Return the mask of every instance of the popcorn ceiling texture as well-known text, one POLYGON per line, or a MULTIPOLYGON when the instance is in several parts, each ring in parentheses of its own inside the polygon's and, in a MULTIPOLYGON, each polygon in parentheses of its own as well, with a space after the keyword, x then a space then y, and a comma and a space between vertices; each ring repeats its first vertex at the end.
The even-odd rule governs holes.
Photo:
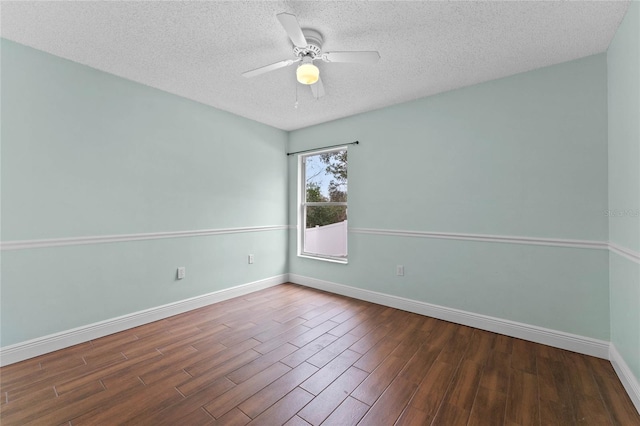
POLYGON ((598 2, 519 1, 505 2, 334 2, 316 1, 274 2, 1 2, 1 36, 64 58, 286 130, 296 129, 482 82, 606 51, 628 7, 628 1, 598 2), (309 89, 295 83, 295 65, 250 79, 241 76, 242 72, 292 57, 292 45, 274 15, 284 11, 295 14, 301 26, 316 29, 324 35, 324 51, 359 50, 379 50, 381 57, 379 63, 370 67, 354 64, 332 64, 320 62, 319 66, 327 95, 319 100, 314 100, 309 89), (294 109, 297 84, 299 107, 294 109))

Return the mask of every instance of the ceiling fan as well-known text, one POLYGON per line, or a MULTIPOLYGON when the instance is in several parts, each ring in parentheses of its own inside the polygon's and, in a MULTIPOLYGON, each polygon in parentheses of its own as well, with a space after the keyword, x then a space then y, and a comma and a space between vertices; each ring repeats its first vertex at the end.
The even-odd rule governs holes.
POLYGON ((315 61, 352 63, 371 64, 376 63, 380 58, 378 51, 352 51, 322 52, 323 37, 319 32, 311 29, 302 29, 299 24, 295 15, 287 13, 281 13, 276 16, 293 43, 293 52, 296 58, 284 60, 252 70, 242 73, 244 77, 250 78, 300 62, 296 72, 297 82, 310 86, 313 96, 317 99, 325 95, 324 87, 319 74, 319 69, 312 63, 315 61))

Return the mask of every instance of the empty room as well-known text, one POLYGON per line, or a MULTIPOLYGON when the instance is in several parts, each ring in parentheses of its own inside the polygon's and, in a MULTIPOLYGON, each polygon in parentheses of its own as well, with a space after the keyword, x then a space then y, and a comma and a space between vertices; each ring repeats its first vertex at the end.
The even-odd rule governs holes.
POLYGON ((5 425, 540 425, 640 425, 640 2, 626 1, 187 1, 0 2, 0 424, 5 425))

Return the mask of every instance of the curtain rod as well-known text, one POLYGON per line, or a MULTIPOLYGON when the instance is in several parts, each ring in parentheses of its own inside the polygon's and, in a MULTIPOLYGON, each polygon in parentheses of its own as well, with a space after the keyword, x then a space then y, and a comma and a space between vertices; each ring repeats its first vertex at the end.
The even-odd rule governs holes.
POLYGON ((295 152, 287 153, 287 156, 302 153, 315 151, 323 149, 338 147, 340 147, 348 145, 355 145, 359 144, 359 140, 354 142, 349 143, 334 145, 328 146, 311 149, 299 151, 295 152))

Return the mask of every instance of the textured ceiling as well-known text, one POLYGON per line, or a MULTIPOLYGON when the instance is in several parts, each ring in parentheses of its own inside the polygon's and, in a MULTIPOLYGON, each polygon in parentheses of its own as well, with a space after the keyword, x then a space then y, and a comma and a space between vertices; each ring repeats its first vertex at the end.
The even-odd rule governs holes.
POLYGON ((2 37, 135 81, 283 129, 291 130, 489 80, 602 52, 606 50, 628 7, 628 2, 505 1, 495 2, 392 2, 388 1, 354 2, 299 1, 229 2, 4 2, 0 4, 2 37), (334 63, 318 63, 326 91, 325 97, 315 101, 308 88, 295 83, 295 65, 250 79, 241 76, 242 72, 292 57, 292 45, 275 16, 284 11, 295 14, 301 26, 316 29, 324 35, 323 51, 378 50, 382 59, 374 66, 334 63), (294 108, 297 85, 299 106, 294 108))

